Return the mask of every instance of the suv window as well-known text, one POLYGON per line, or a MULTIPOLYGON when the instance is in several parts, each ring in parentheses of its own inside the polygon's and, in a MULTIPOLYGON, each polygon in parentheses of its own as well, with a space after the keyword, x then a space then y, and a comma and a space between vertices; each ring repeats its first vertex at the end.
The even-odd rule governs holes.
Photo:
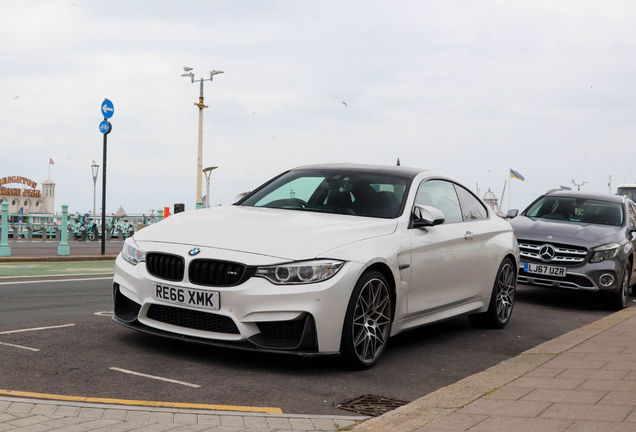
POLYGON ((624 218, 622 204, 592 199, 569 197, 556 197, 547 195, 542 197, 534 203, 525 211, 524 215, 528 217, 562 220, 576 222, 584 222, 594 224, 622 226, 624 218))
POLYGON ((440 210, 444 215, 445 219, 445 223, 461 222, 463 220, 458 198, 453 183, 442 180, 430 180, 423 183, 420 188, 416 197, 415 204, 422 205, 431 206, 440 210))
POLYGON ((486 208, 482 204, 471 192, 460 186, 455 184, 455 188, 459 197, 462 215, 464 221, 469 220, 475 220, 486 219, 488 214, 486 208))

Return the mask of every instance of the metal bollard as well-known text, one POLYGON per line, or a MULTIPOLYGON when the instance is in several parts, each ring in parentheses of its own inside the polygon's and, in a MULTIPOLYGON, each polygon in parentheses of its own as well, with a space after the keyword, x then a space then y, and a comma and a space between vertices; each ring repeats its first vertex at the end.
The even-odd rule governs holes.
POLYGON ((1 206, 2 210, 2 223, 1 225, 2 229, 0 235, 0 256, 11 256, 11 249, 8 243, 8 232, 9 228, 8 219, 8 212, 9 202, 2 202, 1 206))
POLYGON ((70 255, 70 248, 67 242, 69 230, 68 229, 68 220, 67 216, 68 210, 68 205, 63 203, 62 208, 62 224, 61 229, 57 232, 61 233, 61 237, 60 244, 58 247, 58 255, 70 255))

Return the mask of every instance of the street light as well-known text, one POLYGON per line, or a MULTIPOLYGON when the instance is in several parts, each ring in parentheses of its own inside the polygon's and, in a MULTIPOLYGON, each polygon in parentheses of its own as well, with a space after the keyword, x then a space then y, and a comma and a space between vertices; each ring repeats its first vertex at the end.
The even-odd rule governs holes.
POLYGON ((97 165, 94 159, 91 166, 93 179, 94 181, 94 193, 93 212, 93 216, 95 219, 96 215, 96 206, 95 202, 96 192, 96 182, 98 174, 99 169, 99 165, 97 165))
POLYGON ((210 208, 210 198, 209 191, 210 181, 210 177, 211 171, 218 168, 219 167, 208 167, 204 169, 203 170, 204 175, 205 174, 207 182, 206 189, 206 208, 210 208))
POLYGON ((194 103, 199 109, 198 143, 197 170, 196 206, 196 210, 202 208, 202 194, 201 190, 202 174, 202 154, 203 150, 202 141, 203 111, 203 109, 209 107, 203 104, 204 98, 203 90, 204 86, 203 81, 212 81, 215 74, 225 73, 222 71, 215 71, 217 70, 210 71, 210 79, 204 79, 202 78, 195 80, 193 71, 191 72, 193 68, 185 66, 182 69, 187 73, 180 75, 184 77, 190 77, 193 84, 197 80, 200 84, 200 88, 199 103, 194 103))
POLYGON ((584 181, 580 184, 577 184, 573 178, 571 182, 572 183, 576 186, 578 187, 578 191, 580 191, 580 187, 587 183, 588 182, 584 181))

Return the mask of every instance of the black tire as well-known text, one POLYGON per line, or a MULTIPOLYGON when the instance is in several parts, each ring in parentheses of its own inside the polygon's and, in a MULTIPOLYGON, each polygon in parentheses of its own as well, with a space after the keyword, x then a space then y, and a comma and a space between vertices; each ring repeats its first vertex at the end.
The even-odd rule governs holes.
POLYGON ((393 316, 393 298, 387 282, 384 276, 375 270, 371 270, 364 273, 357 282, 349 302, 346 313, 342 335, 340 353, 345 363, 351 368, 358 370, 368 369, 376 363, 384 351, 388 342, 393 316))
POLYGON ((629 263, 627 263, 624 270, 622 279, 620 287, 617 292, 612 295, 609 300, 609 308, 618 311, 623 309, 627 306, 627 302, 629 295, 629 287, 631 271, 631 267, 629 263))
POLYGON ((86 241, 87 237, 87 232, 86 228, 82 227, 80 227, 79 232, 79 241, 86 241), (82 229, 83 228, 85 229, 82 229))
POLYGON ((510 258, 505 258, 499 267, 493 288, 488 310, 484 313, 469 315, 469 319, 472 324, 478 326, 499 329, 505 328, 510 319, 513 311, 516 288, 517 276, 515 266, 510 258))

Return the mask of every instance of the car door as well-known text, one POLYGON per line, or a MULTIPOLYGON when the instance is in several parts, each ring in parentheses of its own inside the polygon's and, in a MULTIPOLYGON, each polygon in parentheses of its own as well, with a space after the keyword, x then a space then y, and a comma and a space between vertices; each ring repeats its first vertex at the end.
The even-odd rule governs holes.
MULTIPOLYGON (((632 250, 636 250, 636 232, 633 231, 636 230, 636 205, 632 202, 628 202, 628 209, 629 219, 628 228, 631 232, 629 233, 630 237, 630 242, 632 250)), ((631 271, 632 272, 630 280, 630 285, 634 283, 634 276, 636 273, 636 268, 632 268, 631 271)))
POLYGON ((446 180, 433 179, 422 183, 416 196, 415 204, 435 207, 444 213, 445 220, 443 224, 430 227, 409 229, 412 251, 412 268, 408 298, 408 315, 412 316, 441 309, 464 301, 471 296, 471 280, 478 269, 474 261, 476 254, 475 243, 466 237, 467 232, 457 194, 453 183, 446 180))
POLYGON ((489 222, 487 209, 472 193, 460 185, 454 184, 459 200, 462 213, 463 224, 465 231, 466 246, 470 251, 472 259, 466 268, 472 272, 469 298, 474 299, 491 294, 494 281, 501 259, 500 255, 501 250, 490 241, 500 232, 495 225, 489 222))

